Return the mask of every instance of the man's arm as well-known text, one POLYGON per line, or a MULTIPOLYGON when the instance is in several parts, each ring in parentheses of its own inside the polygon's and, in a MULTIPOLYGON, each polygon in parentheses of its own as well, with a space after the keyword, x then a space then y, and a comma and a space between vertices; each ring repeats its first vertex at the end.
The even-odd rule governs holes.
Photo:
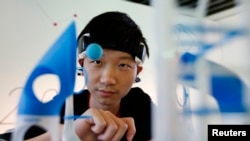
MULTIPOLYGON (((128 117, 126 118, 119 118, 114 115, 110 112, 91 108, 86 111, 83 115, 87 115, 92 117, 93 118, 83 119, 80 118, 75 120, 75 131, 78 136, 81 140, 98 140, 96 139, 103 140, 109 140, 111 141, 116 140, 120 140, 126 133, 126 137, 128 141, 132 141, 136 131, 134 122, 133 118, 128 117)), ((28 141, 50 141, 50 134, 47 132, 43 134, 38 136, 31 139, 25 140, 28 141)), ((63 125, 62 126, 61 124, 59 132, 60 138, 62 137, 63 125)))
POLYGON ((126 118, 119 118, 114 115, 110 112, 91 108, 86 111, 83 115, 90 115, 93 117, 89 119, 77 119, 75 123, 76 127, 76 132, 81 140, 87 140, 84 138, 91 136, 99 140, 108 140, 112 141, 121 140, 125 133, 128 141, 132 141, 136 131, 134 122, 133 118, 128 117, 126 118))

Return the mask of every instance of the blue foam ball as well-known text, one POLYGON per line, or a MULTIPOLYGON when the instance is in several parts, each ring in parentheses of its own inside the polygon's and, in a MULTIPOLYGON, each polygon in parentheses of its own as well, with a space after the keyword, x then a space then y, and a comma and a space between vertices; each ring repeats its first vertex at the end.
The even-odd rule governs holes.
POLYGON ((91 59, 92 60, 97 60, 101 58, 103 54, 103 52, 102 48, 99 44, 95 43, 90 43, 92 44, 89 44, 86 50, 86 53, 87 57, 91 59))

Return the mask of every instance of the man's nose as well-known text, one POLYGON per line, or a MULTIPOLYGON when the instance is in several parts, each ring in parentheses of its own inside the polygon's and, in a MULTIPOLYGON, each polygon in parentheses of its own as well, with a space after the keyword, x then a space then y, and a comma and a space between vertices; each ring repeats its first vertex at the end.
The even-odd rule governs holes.
POLYGON ((106 66, 103 70, 101 75, 100 82, 106 84, 110 85, 111 84, 115 84, 116 82, 116 75, 117 75, 114 67, 108 66, 106 66))

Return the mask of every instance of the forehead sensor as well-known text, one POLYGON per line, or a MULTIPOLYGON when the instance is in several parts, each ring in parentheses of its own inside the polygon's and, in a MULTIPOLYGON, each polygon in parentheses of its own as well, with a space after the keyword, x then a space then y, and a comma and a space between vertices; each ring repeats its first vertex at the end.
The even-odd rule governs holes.
POLYGON ((97 60, 101 58, 103 54, 103 50, 101 46, 99 44, 95 43, 92 43, 88 45, 85 51, 80 54, 79 53, 79 58, 83 58, 87 57, 92 60, 97 60))

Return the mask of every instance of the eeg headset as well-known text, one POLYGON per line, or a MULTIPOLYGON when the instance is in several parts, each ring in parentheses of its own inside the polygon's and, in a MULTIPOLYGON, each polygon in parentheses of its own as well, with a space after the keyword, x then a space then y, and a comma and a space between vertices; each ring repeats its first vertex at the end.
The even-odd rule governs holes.
MULTIPOLYGON (((100 58, 103 52, 102 50, 102 46, 97 43, 94 42, 91 38, 91 37, 90 33, 85 33, 79 37, 78 42, 78 57, 80 58, 84 58, 88 53, 88 57, 92 59, 92 60, 96 60, 100 58), (88 48, 92 47, 91 48, 91 49, 88 48), (94 46, 96 47, 93 47, 94 46)), ((146 48, 144 43, 142 42, 140 42, 138 49, 133 53, 130 52, 126 50, 119 50, 119 48, 115 48, 114 50, 116 50, 126 52, 130 54, 134 57, 135 57, 135 60, 138 65, 142 65, 144 63, 146 56, 146 48)), ((115 47, 116 45, 109 45, 115 47)), ((110 50, 111 49, 113 49, 111 46, 110 50)))
MULTIPOLYGON (((85 33, 79 37, 78 42, 78 56, 81 60, 82 59, 86 57, 87 57, 93 60, 97 60, 100 59, 103 53, 102 46, 95 42, 91 40, 91 36, 90 33, 85 33)), ((126 52, 130 54, 135 58, 135 63, 136 61, 137 65, 141 65, 144 63, 146 56, 146 48, 144 43, 140 42, 138 49, 135 53, 132 54, 131 52, 124 50, 119 50, 119 48, 110 48, 112 49, 126 52)), ((139 82, 141 81, 139 77, 136 77, 135 82, 139 82)), ((87 73, 86 72, 84 68, 82 68, 79 70, 83 72, 82 73, 87 73)), ((112 45, 111 46, 115 47, 118 45, 112 45)), ((86 77, 88 76, 85 74, 85 78, 86 77)), ((86 78, 86 82, 88 79, 89 78, 86 78)))
POLYGON ((87 34, 85 34, 79 38, 78 45, 78 56, 79 58, 83 58, 88 57, 93 60, 97 60, 100 59, 103 53, 102 47, 99 44, 95 43, 88 43, 88 45, 86 40, 89 38, 89 33, 87 34))

